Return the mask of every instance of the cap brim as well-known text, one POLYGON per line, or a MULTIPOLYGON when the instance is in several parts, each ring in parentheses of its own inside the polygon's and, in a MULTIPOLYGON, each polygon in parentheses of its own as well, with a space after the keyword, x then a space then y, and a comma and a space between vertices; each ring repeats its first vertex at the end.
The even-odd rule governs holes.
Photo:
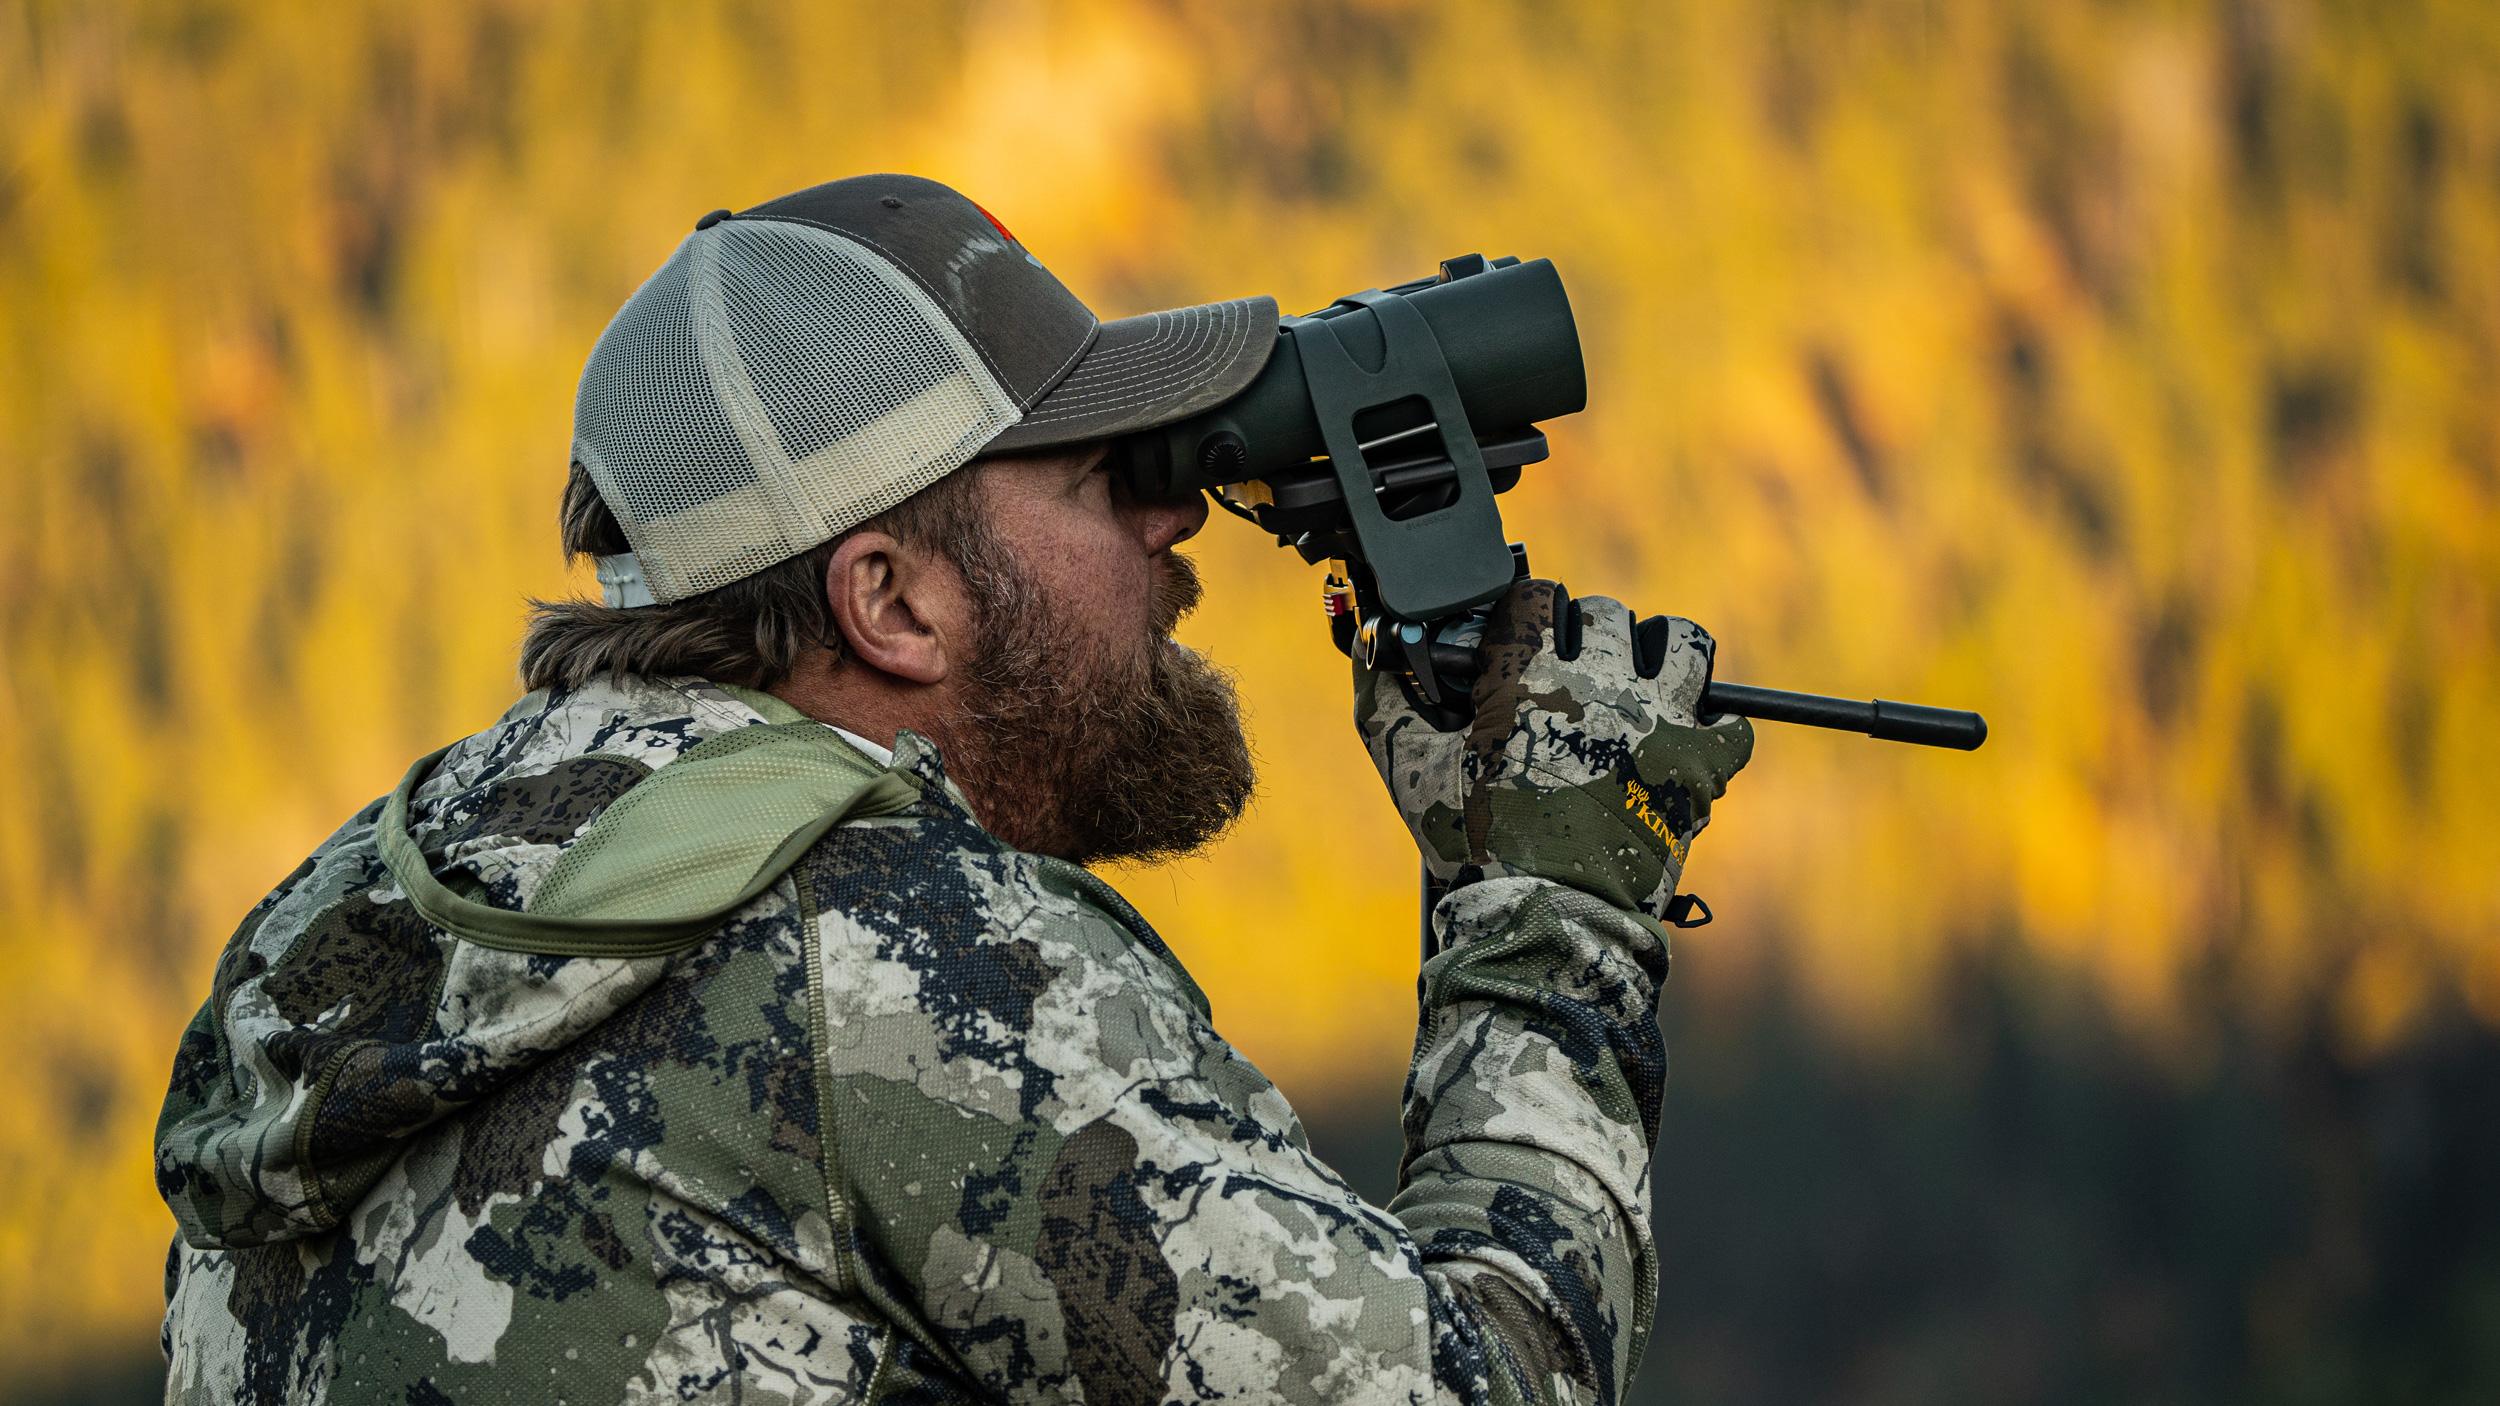
POLYGON ((1016 452, 1104 439, 1164 425, 1218 405, 1243 391, 1263 368, 1274 349, 1279 323, 1276 301, 1263 296, 1170 310, 1102 323, 1094 342, 1060 381, 1044 393, 1025 415, 986 445, 984 453, 1016 452))

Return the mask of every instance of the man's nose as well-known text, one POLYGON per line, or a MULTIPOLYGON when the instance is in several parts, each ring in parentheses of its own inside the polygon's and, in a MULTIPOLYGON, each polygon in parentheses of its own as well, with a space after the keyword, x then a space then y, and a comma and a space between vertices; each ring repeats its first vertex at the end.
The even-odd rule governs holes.
POLYGON ((1194 537, 1207 520, 1209 508, 1203 493, 1192 493, 1186 499, 1154 503, 1142 507, 1144 540, 1150 555, 1166 550, 1194 537))

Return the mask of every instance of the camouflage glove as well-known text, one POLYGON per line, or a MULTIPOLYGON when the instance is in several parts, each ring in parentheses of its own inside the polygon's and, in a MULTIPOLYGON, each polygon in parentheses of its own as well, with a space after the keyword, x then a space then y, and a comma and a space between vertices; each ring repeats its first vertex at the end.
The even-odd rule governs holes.
POLYGON ((1653 617, 1636 625, 1626 606, 1605 597, 1574 601, 1553 581, 1529 580, 1516 583, 1492 610, 1483 642, 1484 669, 1474 685, 1475 722, 1464 731, 1441 733, 1412 709, 1393 677, 1356 663, 1357 726, 1432 875, 1448 884, 1521 874, 1563 883, 1653 918, 1665 920, 1693 837, 1708 823, 1711 804, 1752 754, 1750 722, 1730 715, 1703 725, 1696 716, 1716 646, 1707 632, 1685 618, 1653 617))

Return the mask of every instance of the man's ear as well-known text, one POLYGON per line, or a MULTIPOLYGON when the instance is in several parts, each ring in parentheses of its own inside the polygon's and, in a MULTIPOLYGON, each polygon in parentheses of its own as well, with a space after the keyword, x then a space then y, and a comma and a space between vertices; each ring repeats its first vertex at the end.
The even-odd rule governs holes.
POLYGON ((827 562, 824 586, 833 617, 846 644, 846 656, 910 684, 934 685, 948 676, 947 639, 970 616, 960 581, 932 554, 918 551, 883 532, 862 531, 843 539, 827 562))

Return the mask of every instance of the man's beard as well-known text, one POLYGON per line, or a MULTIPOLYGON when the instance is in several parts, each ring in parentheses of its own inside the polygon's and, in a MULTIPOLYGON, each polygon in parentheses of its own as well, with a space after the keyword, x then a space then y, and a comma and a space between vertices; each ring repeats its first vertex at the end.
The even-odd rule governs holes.
POLYGON ((1231 676, 1187 649, 1168 643, 1171 627, 1197 603, 1202 591, 1193 565, 1175 553, 1168 556, 1169 574, 1156 585, 1151 636, 1126 652, 1090 639, 1055 612, 1003 543, 983 532, 961 545, 958 563, 982 609, 966 694, 948 732, 948 771, 979 807, 985 827, 1016 848, 1086 862, 1115 859, 1158 860, 1184 856, 1205 847, 1243 812, 1255 786, 1255 773, 1231 676))

